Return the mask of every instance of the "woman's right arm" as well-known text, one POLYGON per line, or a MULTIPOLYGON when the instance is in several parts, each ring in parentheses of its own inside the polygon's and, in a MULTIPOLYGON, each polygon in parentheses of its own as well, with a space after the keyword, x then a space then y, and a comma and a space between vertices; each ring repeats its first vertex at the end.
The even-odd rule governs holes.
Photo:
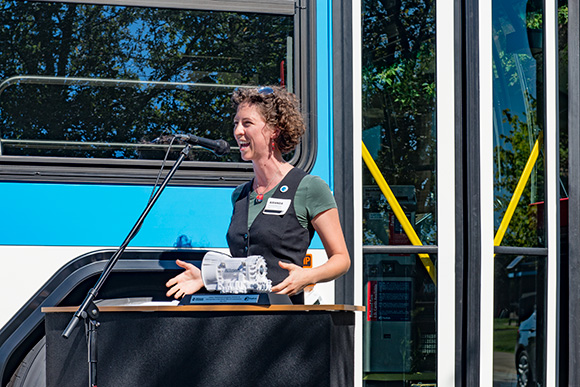
POLYGON ((165 285, 170 288, 166 294, 169 297, 174 297, 178 300, 187 294, 194 294, 202 288, 204 287, 200 269, 190 263, 180 260, 176 260, 177 265, 185 269, 185 271, 169 280, 165 285))

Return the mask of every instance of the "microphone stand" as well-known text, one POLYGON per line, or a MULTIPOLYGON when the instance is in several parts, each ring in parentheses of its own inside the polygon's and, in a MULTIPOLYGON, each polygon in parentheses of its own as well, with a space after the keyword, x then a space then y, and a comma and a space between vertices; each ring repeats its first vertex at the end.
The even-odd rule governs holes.
POLYGON ((85 322, 85 327, 87 339, 88 358, 89 366, 89 387, 97 387, 97 329, 100 324, 97 320, 99 313, 98 307, 95 305, 94 301, 99 291, 107 279, 116 263, 124 251, 131 240, 135 237, 142 225, 145 219, 164 189, 171 179, 183 161, 189 154, 192 146, 188 143, 180 154, 179 158, 171 169, 154 195, 148 203, 145 209, 117 251, 111 257, 94 287, 90 289, 85 299, 73 316, 65 330, 63 332, 61 336, 67 339, 82 318, 85 322))

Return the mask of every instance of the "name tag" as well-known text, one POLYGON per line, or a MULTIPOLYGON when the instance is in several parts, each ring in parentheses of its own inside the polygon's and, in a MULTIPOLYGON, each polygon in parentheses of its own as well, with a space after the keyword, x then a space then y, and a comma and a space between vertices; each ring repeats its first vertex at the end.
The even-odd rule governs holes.
POLYGON ((268 215, 284 215, 287 211, 291 203, 291 199, 287 199, 269 198, 263 211, 263 214, 268 215))

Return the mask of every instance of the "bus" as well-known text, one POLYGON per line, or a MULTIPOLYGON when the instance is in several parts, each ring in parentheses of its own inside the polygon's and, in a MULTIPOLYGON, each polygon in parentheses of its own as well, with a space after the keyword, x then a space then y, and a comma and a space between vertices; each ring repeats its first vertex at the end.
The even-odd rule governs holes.
MULTIPOLYGON (((229 97, 236 88, 278 84, 297 94, 309 128, 299 148, 287 158, 294 165, 323 178, 332 186, 332 157, 330 96, 322 92, 329 83, 329 61, 323 54, 328 37, 328 17, 322 5, 299 5, 291 1, 259 2, 221 2, 211 6, 199 1, 130 3, 2 1, 2 74, 0 84, 3 122, 0 144, 2 200, 6 204, 1 233, 2 279, 0 323, 2 330, 2 386, 38 385, 43 375, 43 317, 39 308, 44 305, 77 305, 95 282, 107 262, 122 243, 186 144, 174 138, 178 133, 228 141, 232 152, 222 157, 195 145, 170 181, 113 269, 98 298, 146 297, 167 302, 165 282, 179 271, 174 259, 199 262, 207 250, 228 252, 225 236, 230 219, 232 189, 251 178, 251 164, 242 161, 233 136, 233 110, 229 97)), ((307 302, 335 303, 333 284, 321 284, 307 292, 307 302)), ((310 245, 308 265, 318 265, 326 259, 319 238, 310 245)))
MULTIPOLYGON (((246 0, 173 0, 0 0, 0 317, 0 384, 9 387, 45 385, 46 360, 43 306, 78 306, 133 229, 137 229, 99 292, 98 299, 143 299, 167 303, 165 282, 180 271, 176 258, 199 264, 206 251, 229 252, 225 236, 232 210, 231 193, 252 176, 251 164, 242 161, 233 136, 232 92, 239 88, 278 85, 298 95, 308 129, 301 143, 286 161, 327 182, 336 200, 352 264, 346 276, 305 290, 306 303, 361 305, 367 310, 356 314, 353 386, 551 386, 580 383, 574 366, 578 352, 567 333, 580 333, 572 294, 579 293, 572 276, 577 265, 580 198, 580 159, 567 143, 580 143, 577 86, 579 64, 567 58, 575 54, 580 33, 578 4, 564 0, 246 0), (181 163, 176 163, 186 147, 184 134, 229 142, 231 152, 222 156, 195 144, 181 163), (162 190, 142 224, 137 219, 162 190)), ((327 260, 320 238, 314 237, 303 266, 318 266, 327 260)))

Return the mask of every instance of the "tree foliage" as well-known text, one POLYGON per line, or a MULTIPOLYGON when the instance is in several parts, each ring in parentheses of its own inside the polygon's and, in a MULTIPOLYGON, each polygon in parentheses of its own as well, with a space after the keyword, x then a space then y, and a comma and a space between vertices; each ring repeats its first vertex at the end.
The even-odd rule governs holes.
MULTIPOLYGON (((534 126, 534 122, 528 122, 522 119, 517 115, 504 110, 504 121, 508 123, 512 129, 509 134, 500 136, 504 143, 496 146, 496 152, 502 161, 502 179, 498 179, 498 173, 496 169, 496 189, 495 212, 501 216, 496 217, 496 231, 499 226, 499 222, 506 216, 506 210, 531 154, 528 135, 530 128, 534 126)), ((536 179, 528 181, 509 224, 509 230, 505 235, 502 245, 513 246, 542 246, 545 242, 543 230, 544 218, 544 204, 542 200, 545 196, 544 192, 545 174, 543 152, 541 151, 534 165, 534 172, 536 179)), ((543 140, 540 133, 535 139, 539 142, 539 147, 543 150, 543 140)), ((536 105, 534 100, 532 104, 534 110, 536 105)))

